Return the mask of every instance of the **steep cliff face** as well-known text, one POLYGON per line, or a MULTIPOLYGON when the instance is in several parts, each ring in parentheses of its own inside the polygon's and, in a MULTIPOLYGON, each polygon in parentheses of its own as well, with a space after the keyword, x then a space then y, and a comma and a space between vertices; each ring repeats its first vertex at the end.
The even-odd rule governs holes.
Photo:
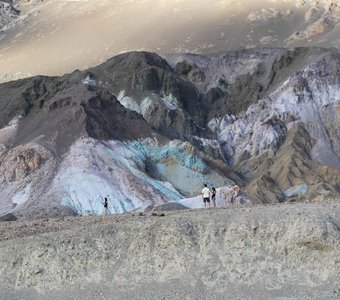
POLYGON ((110 196, 110 212, 124 212, 174 201, 200 194, 203 182, 216 187, 239 185, 245 188, 253 203, 301 200, 320 200, 339 196, 340 142, 339 138, 340 58, 338 51, 316 48, 297 48, 293 49, 259 49, 228 52, 208 55, 178 54, 161 57, 154 53, 136 52, 122 54, 97 67, 58 77, 34 77, 0 85, 0 165, 1 173, 0 182, 2 198, 1 213, 11 212, 23 217, 77 213, 102 213, 101 198, 110 196))

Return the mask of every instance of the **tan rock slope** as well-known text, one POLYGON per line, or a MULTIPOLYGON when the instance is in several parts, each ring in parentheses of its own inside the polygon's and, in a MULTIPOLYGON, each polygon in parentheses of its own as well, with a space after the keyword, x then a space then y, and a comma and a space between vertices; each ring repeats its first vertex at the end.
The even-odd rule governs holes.
POLYGON ((319 203, 306 203, 234 207, 226 209, 193 210, 189 211, 156 213, 114 216, 104 219, 100 217, 82 217, 33 221, 0 223, 0 299, 198 299, 322 299, 326 300, 337 299, 340 295, 340 201, 319 203))
POLYGON ((119 0, 112 1, 106 0, 29 0, 0 0, 0 82, 36 75, 60 75, 78 69, 84 69, 98 64, 113 56, 123 52, 140 50, 153 51, 161 54, 179 52, 207 53, 245 48, 262 47, 290 47, 305 46, 340 47, 339 32, 340 8, 337 0, 287 0, 283 1, 273 0, 240 1, 230 0, 202 0, 198 2, 194 0, 164 1, 152 0, 137 0, 133 1, 119 0))

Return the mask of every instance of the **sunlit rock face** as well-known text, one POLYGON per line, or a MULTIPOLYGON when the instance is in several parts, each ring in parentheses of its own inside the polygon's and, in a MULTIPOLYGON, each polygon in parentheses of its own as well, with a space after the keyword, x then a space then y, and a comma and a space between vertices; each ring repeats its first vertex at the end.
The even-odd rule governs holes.
POLYGON ((286 47, 307 46, 340 47, 339 30, 340 9, 338 1, 326 0, 277 1, 273 0, 246 1, 226 0, 203 0, 198 2, 193 0, 173 1, 142 0, 132 1, 120 0, 116 1, 98 0, 85 1, 79 0, 29 0, 6 1, 2 0, 0 4, 0 82, 39 74, 50 75, 60 75, 78 69, 83 69, 94 66, 119 53, 137 50, 153 51, 161 54, 178 52, 207 53, 257 47, 286 47))
POLYGON ((103 213, 102 197, 109 197, 109 212, 117 213, 146 209, 174 201, 192 207, 201 207, 200 196, 203 182, 227 192, 235 183, 243 188, 245 203, 256 203, 290 201, 318 201, 339 197, 340 168, 339 145, 340 57, 338 51, 319 48, 257 48, 203 55, 193 54, 174 54, 161 56, 147 52, 132 52, 121 54, 96 67, 58 77, 39 76, 0 84, 0 173, 1 213, 12 213, 19 218, 41 217, 46 215, 103 213))

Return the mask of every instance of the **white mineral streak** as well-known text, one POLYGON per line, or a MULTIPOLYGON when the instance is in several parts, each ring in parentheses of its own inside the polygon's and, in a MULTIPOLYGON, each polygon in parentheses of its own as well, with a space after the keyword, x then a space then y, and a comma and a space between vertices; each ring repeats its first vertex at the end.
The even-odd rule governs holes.
MULTIPOLYGON (((20 121, 23 118, 20 116, 18 116, 12 120, 7 126, 0 129, 0 148, 2 145, 6 145, 10 140, 10 139, 14 137, 17 131, 18 125, 20 121)), ((1 147, 0 150, 1 152, 1 147)))

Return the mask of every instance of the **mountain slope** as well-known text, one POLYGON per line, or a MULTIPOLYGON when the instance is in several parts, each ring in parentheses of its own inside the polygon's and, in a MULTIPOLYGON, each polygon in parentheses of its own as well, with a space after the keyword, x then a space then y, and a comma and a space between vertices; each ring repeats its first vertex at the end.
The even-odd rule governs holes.
POLYGON ((163 57, 149 52, 132 52, 119 55, 96 67, 59 77, 36 77, 0 84, 0 135, 1 213, 11 212, 20 217, 81 213, 102 213, 101 198, 110 196, 110 212, 124 212, 194 196, 200 193, 203 181, 215 187, 231 186, 236 183, 244 187, 253 202, 271 202, 309 199, 320 200, 339 196, 339 146, 340 56, 338 51, 319 48, 266 49, 236 51, 205 55, 175 54, 163 57))
POLYGON ((161 1, 149 0, 137 0, 133 1, 119 0, 114 1, 102 0, 83 1, 79 0, 12 0, 0 0, 0 82, 41 74, 46 75, 59 75, 78 69, 85 69, 99 64, 113 56, 127 51, 140 50, 152 51, 158 53, 189 52, 202 54, 243 48, 264 47, 288 47, 311 46, 340 48, 339 32, 340 8, 338 1, 330 0, 293 0, 277 1, 269 0, 247 1, 223 0, 202 0, 198 3, 193 0, 161 1))

